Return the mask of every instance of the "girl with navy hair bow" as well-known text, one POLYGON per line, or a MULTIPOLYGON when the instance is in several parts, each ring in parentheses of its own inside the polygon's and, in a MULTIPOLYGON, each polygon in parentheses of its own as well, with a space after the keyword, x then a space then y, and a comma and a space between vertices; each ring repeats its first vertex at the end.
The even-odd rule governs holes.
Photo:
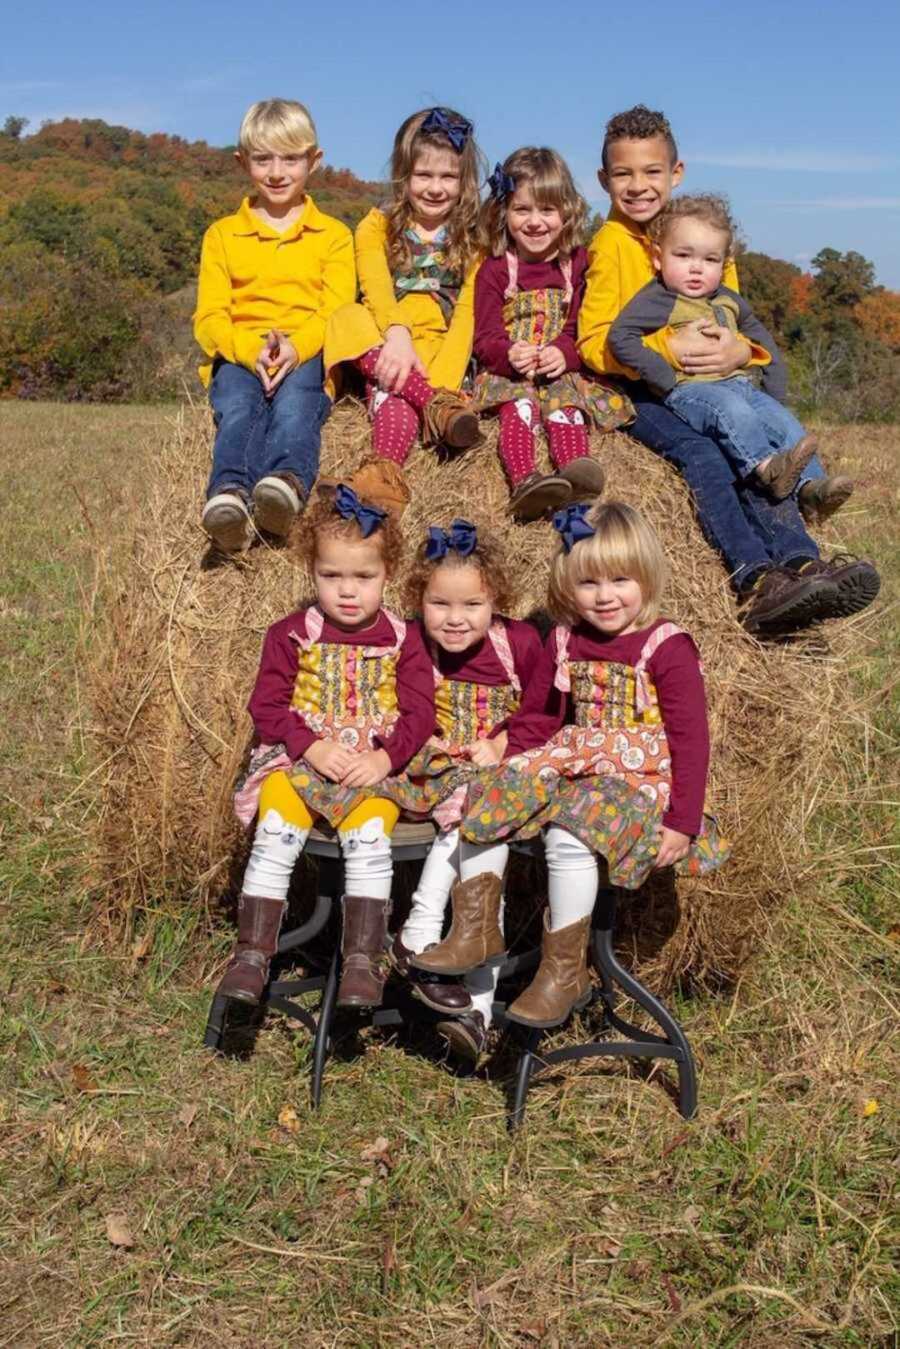
POLYGON ((482 165, 471 122, 448 107, 419 110, 406 119, 396 134, 391 161, 391 200, 380 208, 373 208, 356 229, 355 244, 362 303, 343 306, 332 314, 326 330, 324 360, 329 372, 345 361, 357 366, 366 379, 375 455, 404 465, 420 427, 425 444, 444 444, 460 451, 479 440, 478 422, 460 392, 472 349, 474 277, 478 261, 476 232, 482 165))
POLYGON ((512 514, 521 521, 531 521, 571 500, 599 496, 605 483, 601 465, 590 457, 588 427, 609 430, 629 422, 634 415, 629 400, 617 389, 584 373, 576 343, 578 314, 585 288, 587 253, 581 242, 587 209, 560 154, 549 148, 524 147, 511 154, 489 179, 490 194, 481 211, 480 232, 486 257, 476 277, 474 352, 479 365, 472 401, 473 410, 498 412, 500 423, 499 452, 510 483, 512 514), (537 469, 535 435, 543 426, 555 471, 546 475, 537 469))
MULTIPOLYGON (((535 1027, 555 1027, 589 999, 590 983, 586 962, 590 923, 599 885, 598 858, 604 858, 611 883, 636 890, 654 869, 674 865, 694 875, 720 865, 729 853, 704 805, 709 757, 709 737, 702 672, 697 648, 689 635, 659 613, 667 566, 659 541, 642 515, 621 502, 595 504, 572 503, 553 517, 561 542, 552 563, 548 605, 556 620, 522 704, 507 726, 507 757, 501 771, 470 787, 467 812, 459 828, 471 875, 485 887, 504 864, 510 837, 526 839, 544 831, 549 887, 540 966, 532 983, 508 1009, 510 1019, 535 1027)), ((458 970, 455 954, 444 942, 428 954, 430 968, 440 971, 458 970)))
POLYGON ((342 971, 338 1002, 349 1007, 375 1006, 380 1002, 387 964, 386 945, 392 878, 391 834, 400 810, 380 786, 387 778, 396 783, 434 729, 434 686, 431 663, 418 627, 403 621, 382 605, 384 588, 401 559, 402 539, 397 521, 378 501, 361 500, 351 484, 322 485, 304 520, 304 551, 316 599, 268 628, 249 706, 257 741, 247 776, 234 797, 237 814, 245 826, 257 821, 239 903, 238 942, 218 992, 248 1003, 258 1003, 267 984, 270 960, 276 949, 292 872, 315 820, 322 817, 337 830, 344 862, 342 971))

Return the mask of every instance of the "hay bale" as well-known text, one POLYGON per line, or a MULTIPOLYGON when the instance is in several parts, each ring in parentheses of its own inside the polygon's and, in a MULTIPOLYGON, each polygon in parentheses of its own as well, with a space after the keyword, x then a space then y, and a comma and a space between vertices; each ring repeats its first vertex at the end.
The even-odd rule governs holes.
MULTIPOLYGON (((244 839, 229 809, 232 787, 248 746, 251 728, 246 706, 265 629, 304 598, 307 579, 291 548, 256 547, 240 562, 211 563, 198 520, 210 458, 211 424, 205 409, 179 412, 130 528, 129 562, 119 574, 95 654, 92 688, 104 775, 96 824, 97 881, 102 914, 112 929, 129 924, 135 909, 167 903, 205 904, 220 897, 233 882, 244 839)), ((829 628, 830 656, 821 657, 821 636, 789 646, 760 647, 736 624, 731 596, 719 560, 703 540, 682 480, 658 458, 624 434, 599 437, 594 447, 608 470, 609 493, 640 507, 658 528, 673 570, 664 611, 695 634, 705 663, 714 751, 710 799, 734 848, 733 861, 719 874, 697 883, 656 880, 631 906, 629 930, 636 960, 660 988, 685 975, 702 979, 734 977, 746 959, 768 911, 797 886, 798 874, 814 884, 816 867, 804 853, 804 823, 824 780, 834 787, 834 705, 845 675, 846 624, 829 628)), ((403 522, 409 538, 419 540, 425 525, 465 514, 504 531, 518 585, 514 614, 523 617, 544 604, 553 532, 549 525, 511 526, 506 513, 508 494, 496 451, 496 424, 488 425, 485 445, 448 464, 427 452, 415 451, 408 470, 414 497, 403 522)), ((322 472, 339 474, 355 467, 368 449, 369 432, 362 406, 348 398, 336 407, 324 432, 322 472)))

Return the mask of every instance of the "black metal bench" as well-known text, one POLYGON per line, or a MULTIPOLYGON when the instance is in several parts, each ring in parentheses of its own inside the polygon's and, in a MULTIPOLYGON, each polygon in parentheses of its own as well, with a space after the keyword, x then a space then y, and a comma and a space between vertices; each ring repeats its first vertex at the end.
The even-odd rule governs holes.
MULTIPOLYGON (((591 942, 594 967, 599 977, 592 1002, 603 1011, 595 1040, 538 1052, 547 1032, 506 1021, 506 1002, 494 1002, 495 1023, 512 1031, 521 1047, 508 1123, 513 1130, 524 1118, 526 1097, 535 1073, 560 1062, 601 1057, 671 1060, 678 1072, 678 1108, 685 1119, 693 1116, 697 1107, 696 1071, 690 1047, 681 1026, 664 1005, 619 962, 613 950, 617 891, 611 887, 600 890, 592 922, 591 942), (662 1034, 647 1031, 621 1018, 616 1010, 620 992, 635 1001, 656 1024, 662 1034), (613 1030, 628 1038, 615 1040, 604 1037, 613 1030)), ((305 964, 319 971, 298 979, 273 978, 268 987, 260 1012, 274 1009, 302 1023, 313 1035, 311 1098, 314 1109, 320 1104, 324 1071, 331 1043, 340 968, 340 934, 329 960, 323 961, 304 949, 321 933, 333 914, 340 925, 342 885, 341 849, 335 834, 312 830, 304 852, 319 859, 317 894, 312 914, 302 925, 281 935, 277 957, 301 951, 305 964), (316 990, 323 995, 315 1016, 293 999, 316 990)), ((401 986, 392 988, 389 982, 385 1004, 371 1012, 371 1024, 382 1027, 401 1027, 414 1019, 435 1022, 441 1018, 416 1000, 401 986)), ((399 823, 391 839, 394 861, 424 861, 436 834, 431 824, 399 823)), ((203 1044, 219 1051, 225 1043, 230 999, 216 995, 212 1001, 203 1044)), ((536 966, 541 956, 537 948, 510 957, 499 970, 501 984, 536 966)), ((539 854, 539 844, 512 845, 516 851, 539 854)))

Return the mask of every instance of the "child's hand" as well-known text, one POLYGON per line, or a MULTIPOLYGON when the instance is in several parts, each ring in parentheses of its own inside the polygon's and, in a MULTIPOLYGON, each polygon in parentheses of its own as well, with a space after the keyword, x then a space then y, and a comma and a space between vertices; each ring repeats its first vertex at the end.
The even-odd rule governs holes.
POLYGON ((255 370, 262 384, 266 397, 271 398, 282 381, 299 364, 299 356, 294 346, 286 336, 277 330, 271 330, 257 360, 255 370))
POLYGON ((537 370, 537 364, 539 353, 539 347, 524 341, 513 342, 508 351, 508 359, 511 366, 518 372, 525 375, 534 375, 537 370))
POLYGON ((507 740, 506 732, 502 732, 497 736, 491 739, 479 739, 466 747, 466 751, 471 762, 479 768, 489 768, 496 767, 502 760, 505 752, 507 740))
POLYGON ((302 757, 323 777, 335 782, 342 782, 345 774, 360 756, 354 751, 334 741, 323 739, 312 742, 302 757))
POLYGON ((375 749, 354 756, 354 761, 340 779, 341 785, 347 787, 365 787, 375 785, 387 777, 391 769, 391 761, 386 751, 382 749, 375 749))
POLYGON ((395 325, 388 328, 382 348, 374 368, 375 379, 381 389, 390 392, 400 392, 404 386, 409 375, 413 368, 423 375, 427 373, 424 365, 416 353, 409 330, 403 326, 395 325))
POLYGON ((659 851, 655 864, 655 868, 660 869, 674 864, 683 859, 688 853, 691 843, 691 837, 678 831, 663 826, 659 851))
POLYGON ((552 379, 559 377, 566 371, 566 358, 564 353, 557 347, 551 344, 539 349, 537 363, 537 373, 552 379))
POLYGON ((725 378, 746 365, 751 355, 751 348, 745 339, 708 320, 698 319, 668 337, 669 349, 685 373, 710 375, 715 378, 725 378))

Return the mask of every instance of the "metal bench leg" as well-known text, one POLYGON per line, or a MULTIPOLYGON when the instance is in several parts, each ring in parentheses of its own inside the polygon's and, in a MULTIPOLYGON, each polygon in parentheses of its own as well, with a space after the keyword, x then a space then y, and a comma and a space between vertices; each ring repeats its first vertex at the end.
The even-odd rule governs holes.
POLYGON ((517 1130, 524 1118, 526 1099, 531 1077, 537 1063, 535 1052, 543 1034, 543 1029, 535 1028, 526 1031, 522 1038, 522 1052, 519 1059, 512 1107, 508 1116, 508 1128, 511 1133, 517 1130))
POLYGON ((314 1110, 319 1107, 324 1070, 330 1039, 331 1026, 336 1002, 339 978, 340 941, 331 961, 318 1016, 313 1048, 313 1058, 311 1088, 311 1099, 314 1110))
POLYGON ((229 999, 223 995, 216 994, 212 999, 203 1041, 205 1047, 214 1050, 219 1050, 222 1045, 226 1030, 229 999))

